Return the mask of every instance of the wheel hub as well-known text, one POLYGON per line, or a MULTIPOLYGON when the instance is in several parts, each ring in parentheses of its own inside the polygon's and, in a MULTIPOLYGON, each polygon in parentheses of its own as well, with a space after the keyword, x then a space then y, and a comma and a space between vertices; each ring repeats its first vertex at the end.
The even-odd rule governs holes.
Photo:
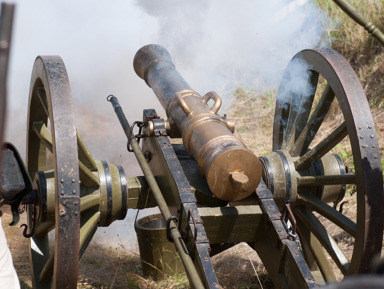
POLYGON ((336 204, 341 201, 345 193, 345 185, 304 185, 301 181, 303 177, 312 176, 316 177, 321 176, 338 176, 346 174, 346 170, 340 157, 336 154, 329 154, 312 164, 308 169, 297 171, 295 167, 295 162, 299 157, 293 157, 286 151, 278 150, 265 157, 260 158, 263 168, 263 180, 274 195, 274 199, 281 209, 285 203, 295 204, 301 192, 309 192, 319 198, 324 202, 328 203, 332 202, 336 204))

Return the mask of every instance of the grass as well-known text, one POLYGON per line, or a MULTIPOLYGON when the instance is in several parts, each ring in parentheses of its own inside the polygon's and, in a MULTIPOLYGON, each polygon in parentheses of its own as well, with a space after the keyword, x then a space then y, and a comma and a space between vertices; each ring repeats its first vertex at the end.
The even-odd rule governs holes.
MULTIPOLYGON (((361 82, 367 96, 373 107, 381 108, 383 106, 384 78, 384 47, 362 27, 355 22, 347 15, 331 0, 316 0, 320 8, 324 10, 334 21, 327 23, 327 37, 329 37, 332 43, 332 48, 339 52, 350 62, 361 82)), ((381 0, 368 0, 364 1, 356 0, 348 0, 365 18, 374 24, 382 31, 384 31, 384 2, 381 0)))

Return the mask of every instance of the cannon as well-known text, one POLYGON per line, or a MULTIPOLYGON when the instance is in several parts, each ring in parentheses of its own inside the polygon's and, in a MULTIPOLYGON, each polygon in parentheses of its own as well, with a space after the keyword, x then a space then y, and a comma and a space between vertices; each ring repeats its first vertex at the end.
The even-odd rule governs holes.
POLYGON ((141 120, 129 125, 116 96, 107 96, 128 139, 128 150, 134 152, 144 176, 127 176, 122 167, 103 160, 95 160, 75 127, 70 85, 63 60, 58 56, 39 56, 34 63, 30 87, 27 136, 26 181, 29 185, 20 202, 27 204, 27 223, 23 234, 30 239, 30 255, 34 288, 76 288, 79 262, 98 227, 108 226, 115 220, 124 219, 129 209, 140 209, 158 206, 165 226, 166 237, 175 247, 182 262, 192 288, 221 288, 221 284, 214 270, 211 257, 241 242, 246 242, 257 252, 276 288, 314 288, 336 280, 334 267, 344 276, 368 272, 372 259, 381 252, 384 223, 384 201, 381 159, 374 125, 364 91, 351 67, 341 55, 331 49, 307 49, 296 54, 287 66, 277 95, 272 138, 272 152, 264 156, 256 156, 233 134, 235 127, 225 116, 220 116, 221 97, 214 92, 209 92, 203 96, 194 91, 178 72, 167 50, 159 45, 146 45, 138 51, 134 60, 134 70, 153 90, 167 113, 167 118, 161 118, 154 109, 145 109, 141 120), (352 254, 346 254, 328 230, 329 223, 339 228, 339 235, 349 235, 354 244, 352 254), (339 109, 340 122, 335 128, 324 130, 323 123, 331 109, 339 109), (347 192, 352 195, 357 208, 355 215, 343 213, 343 200, 347 192), (353 160, 346 160, 338 149, 341 143, 350 146, 353 160), (140 129, 136 135, 133 129, 137 125, 140 129))
POLYGON ((128 209, 159 206, 166 228, 167 236, 177 249, 193 288, 221 288, 210 257, 240 242, 246 242, 256 250, 277 288, 310 288, 336 280, 332 263, 345 275, 367 272, 372 258, 381 251, 383 226, 383 183, 378 142, 366 97, 352 69, 341 55, 331 50, 303 50, 293 57, 287 68, 278 92, 275 114, 272 153, 258 158, 251 153, 240 140, 232 135, 233 127, 228 120, 218 115, 221 99, 213 91, 204 96, 197 94, 178 73, 168 52, 159 45, 148 45, 139 50, 134 59, 135 70, 153 90, 166 110, 168 118, 163 120, 152 108, 144 110, 142 120, 136 123, 142 131, 134 134, 115 95, 108 97, 128 139, 128 149, 134 152, 145 176, 126 176, 122 167, 94 159, 74 127, 69 81, 63 61, 59 57, 43 56, 36 59, 32 75, 29 105, 27 163, 28 173, 33 181, 32 197, 28 198, 28 222, 25 234, 31 238, 31 256, 34 286, 38 288, 62 287, 65 283, 71 288, 76 288, 78 263, 98 226, 107 226, 115 220, 124 218, 128 209), (324 220, 334 224, 354 239, 353 255, 347 256, 327 230, 324 220), (355 186, 357 210, 355 216, 346 216, 339 208, 348 186, 355 186), (337 127, 321 135, 322 124, 332 104, 339 107, 341 121, 337 127), (354 171, 348 171, 342 157, 337 152, 337 147, 343 140, 351 145, 354 171), (292 73, 298 63, 304 64, 302 74, 292 73), (326 80, 326 85, 318 86, 319 76, 326 80), (182 143, 174 144, 171 139, 182 137, 182 143), (220 187, 216 186, 215 179, 220 179, 220 187))

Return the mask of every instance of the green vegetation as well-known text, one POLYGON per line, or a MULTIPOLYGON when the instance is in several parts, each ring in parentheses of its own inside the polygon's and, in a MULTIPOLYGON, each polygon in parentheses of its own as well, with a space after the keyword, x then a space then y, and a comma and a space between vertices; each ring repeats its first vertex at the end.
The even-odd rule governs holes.
MULTIPOLYGON (((330 38, 332 44, 332 48, 342 54, 350 63, 359 77, 366 94, 372 106, 380 108, 383 104, 384 90, 384 47, 362 27, 355 22, 347 15, 331 0, 316 0, 320 8, 326 12, 333 20, 326 24, 326 37, 330 38)), ((362 15, 382 31, 384 31, 384 0, 368 0, 364 1, 356 0, 348 0, 362 15)))

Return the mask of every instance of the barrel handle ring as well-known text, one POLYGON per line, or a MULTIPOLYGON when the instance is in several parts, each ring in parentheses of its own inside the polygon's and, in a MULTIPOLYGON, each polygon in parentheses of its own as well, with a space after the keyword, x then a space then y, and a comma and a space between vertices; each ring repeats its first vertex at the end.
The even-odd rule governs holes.
POLYGON ((211 98, 214 102, 214 103, 210 110, 212 113, 216 114, 220 108, 222 104, 222 100, 220 96, 215 92, 213 91, 211 91, 207 93, 201 98, 201 103, 207 105, 207 103, 211 98))
POLYGON ((192 112, 185 101, 184 98, 180 92, 176 92, 176 94, 175 95, 178 102, 180 106, 183 110, 185 113, 187 117, 192 114, 192 112))

